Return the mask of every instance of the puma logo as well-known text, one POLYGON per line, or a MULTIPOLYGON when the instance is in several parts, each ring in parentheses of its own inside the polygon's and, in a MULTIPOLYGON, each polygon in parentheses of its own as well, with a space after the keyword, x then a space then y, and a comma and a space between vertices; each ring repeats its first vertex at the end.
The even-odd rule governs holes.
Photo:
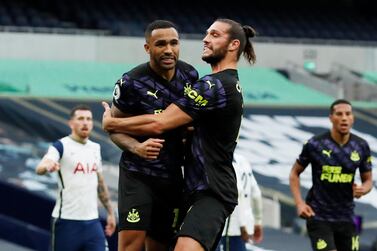
POLYGON ((332 150, 322 150, 322 154, 323 154, 329 157, 330 159, 331 155, 332 150))
POLYGON ((209 80, 206 80, 206 82, 209 86, 209 90, 210 89, 216 84, 212 84, 209 80))
POLYGON ((157 89, 154 93, 150 91, 147 91, 147 95, 153 96, 155 99, 158 99, 157 93, 158 91, 157 89))

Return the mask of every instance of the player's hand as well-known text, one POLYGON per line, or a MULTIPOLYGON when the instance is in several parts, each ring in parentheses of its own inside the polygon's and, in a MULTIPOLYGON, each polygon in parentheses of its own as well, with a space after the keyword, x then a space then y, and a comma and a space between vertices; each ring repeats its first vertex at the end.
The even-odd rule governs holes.
POLYGON ((246 227, 242 226, 241 228, 240 226, 241 238, 244 242, 248 242, 249 241, 249 237, 250 237, 246 229, 246 227))
POLYGON ((45 159, 44 162, 45 167, 46 165, 46 171, 51 173, 59 170, 60 168, 60 164, 54 161, 49 159, 45 159))
POLYGON ((137 154, 139 157, 144 158, 149 160, 153 160, 158 158, 159 154, 165 140, 163 139, 153 138, 149 138, 149 139, 137 145, 134 150, 134 154, 137 154))
POLYGON ((102 127, 104 131, 108 131, 107 128, 109 124, 112 117, 111 113, 111 109, 108 103, 103 101, 102 102, 102 106, 104 107, 104 111, 102 121, 102 127))
POLYGON ((354 182, 352 189, 353 187, 353 197, 358 198, 359 198, 364 195, 368 192, 363 185, 358 185, 355 183, 354 182))
POLYGON ((297 204, 297 212, 299 217, 306 219, 314 216, 315 214, 313 210, 309 205, 304 202, 297 204))
POLYGON ((262 225, 254 225, 254 232, 252 236, 252 238, 251 238, 254 243, 260 243, 263 239, 263 229, 262 225))
POLYGON ((116 226, 116 222, 114 214, 109 214, 107 217, 107 223, 105 228, 105 232, 106 236, 110 236, 114 233, 116 226))

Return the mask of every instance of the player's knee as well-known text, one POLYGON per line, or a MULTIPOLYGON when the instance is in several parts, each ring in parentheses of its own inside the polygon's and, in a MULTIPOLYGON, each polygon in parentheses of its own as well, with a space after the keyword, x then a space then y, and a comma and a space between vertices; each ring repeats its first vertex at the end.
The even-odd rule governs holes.
POLYGON ((143 251, 144 249, 144 244, 146 236, 146 235, 145 231, 128 230, 124 230, 119 232, 118 239, 118 251, 143 251))
POLYGON ((174 251, 205 251, 202 245, 197 241, 192 238, 188 237, 179 237, 175 246, 174 251))

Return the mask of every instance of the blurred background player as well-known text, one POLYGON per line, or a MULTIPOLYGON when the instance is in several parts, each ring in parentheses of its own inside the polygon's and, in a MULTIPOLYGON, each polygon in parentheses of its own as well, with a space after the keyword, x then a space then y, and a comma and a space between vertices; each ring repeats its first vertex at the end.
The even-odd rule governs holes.
POLYGON ((263 239, 262 212, 262 193, 253 174, 251 166, 248 160, 243 155, 235 153, 234 156, 233 165, 236 173, 238 193, 238 204, 231 215, 227 219, 221 240, 218 247, 217 251, 247 251, 246 243, 260 243, 263 239))
MULTIPOLYGON (((159 139, 148 139, 148 136, 138 136, 134 139, 125 134, 117 133, 110 133, 111 140, 124 150, 120 162, 120 170, 118 204, 119 210, 119 234, 118 249, 129 251, 142 251, 145 245, 146 250, 166 250, 168 244, 172 239, 179 225, 179 209, 181 205, 183 186, 183 180, 181 167, 183 163, 183 139, 186 127, 181 127, 161 135, 159 139)), ((121 79, 116 83, 113 96, 113 104, 110 111, 114 117, 126 117, 134 115, 160 113, 173 101, 183 96, 185 85, 197 80, 198 74, 192 66, 179 60, 179 37, 176 26, 172 22, 164 20, 156 20, 148 25, 145 32, 145 43, 144 47, 150 58, 149 62, 139 65, 123 75, 121 79)))
POLYGON ((351 102, 340 98, 331 104, 329 118, 332 124, 331 130, 322 134, 313 137, 304 145, 301 153, 291 169, 290 178, 290 186, 296 205, 298 215, 307 220, 307 229, 311 242, 313 250, 331 251, 335 250, 342 251, 348 251, 359 250, 359 237, 356 232, 353 221, 354 213, 354 197, 359 198, 369 192, 373 188, 371 167, 372 168, 370 147, 365 140, 350 132, 354 122, 354 117, 351 102), (312 186, 308 193, 305 201, 301 198, 300 185, 300 175, 310 163, 312 168, 312 186), (355 173, 359 169, 362 184, 355 184, 355 173))
POLYGON ((82 105, 74 107, 71 111, 69 123, 71 130, 71 134, 54 142, 49 148, 36 169, 37 174, 42 175, 49 173, 56 172, 58 176, 58 183, 59 189, 55 207, 52 213, 52 251, 103 251, 107 250, 107 245, 104 233, 99 218, 97 196, 108 212, 107 223, 105 230, 106 235, 111 236, 115 230, 116 224, 114 214, 109 197, 108 189, 105 183, 102 173, 102 166, 100 149, 100 145, 88 139, 93 128, 92 113, 89 107, 82 105))

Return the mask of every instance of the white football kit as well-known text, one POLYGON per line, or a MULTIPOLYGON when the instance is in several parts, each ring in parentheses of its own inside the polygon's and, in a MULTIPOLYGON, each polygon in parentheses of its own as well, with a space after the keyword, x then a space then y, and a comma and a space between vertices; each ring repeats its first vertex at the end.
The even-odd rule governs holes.
POLYGON ((253 174, 252 169, 249 162, 244 156, 234 153, 234 157, 233 164, 236 174, 237 179, 238 199, 238 204, 235 208, 233 212, 228 218, 224 227, 223 236, 240 236, 241 234, 240 228, 244 226, 249 234, 252 235, 254 232, 254 224, 261 224, 262 218, 261 214, 262 214, 260 207, 261 207, 261 191, 257 183, 253 174))
POLYGON ((58 177, 58 194, 55 206, 52 213, 52 217, 73 220, 91 220, 99 217, 98 210, 98 192, 97 194, 98 179, 97 172, 102 172, 102 163, 100 149, 100 145, 90 140, 83 144, 74 140, 71 137, 67 136, 51 144, 45 157, 61 164, 60 169, 57 173, 58 177))

